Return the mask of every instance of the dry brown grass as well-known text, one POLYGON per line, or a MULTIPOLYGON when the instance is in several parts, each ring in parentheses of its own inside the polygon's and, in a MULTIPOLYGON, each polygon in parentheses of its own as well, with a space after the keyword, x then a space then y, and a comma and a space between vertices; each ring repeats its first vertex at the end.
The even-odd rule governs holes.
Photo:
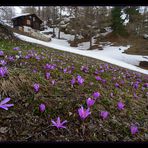
POLYGON ((127 50, 124 52, 128 54, 139 55, 148 55, 148 41, 145 39, 144 39, 141 37, 133 35, 131 35, 125 38, 118 35, 113 35, 115 34, 111 33, 109 34, 104 38, 100 40, 103 41, 109 41, 113 43, 115 44, 113 45, 131 45, 131 47, 127 50))
POLYGON ((28 86, 31 86, 30 82, 31 84, 31 82, 25 74, 21 73, 20 74, 15 76, 16 75, 11 75, 11 71, 9 74, 9 78, 5 79, 0 79, 0 84, 1 96, 5 97, 8 96, 15 97, 19 97, 21 96, 20 91, 21 88, 25 89, 22 87, 26 86, 28 87, 28 91, 27 89, 28 92, 29 88, 28 86))

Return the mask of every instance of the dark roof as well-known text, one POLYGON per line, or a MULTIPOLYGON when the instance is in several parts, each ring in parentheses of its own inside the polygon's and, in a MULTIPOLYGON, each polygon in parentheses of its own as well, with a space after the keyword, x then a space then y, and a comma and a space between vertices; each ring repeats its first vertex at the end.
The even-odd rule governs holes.
POLYGON ((16 16, 12 17, 12 20, 19 18, 23 16, 35 15, 41 22, 43 22, 36 14, 32 13, 23 13, 25 14, 20 14, 16 16))

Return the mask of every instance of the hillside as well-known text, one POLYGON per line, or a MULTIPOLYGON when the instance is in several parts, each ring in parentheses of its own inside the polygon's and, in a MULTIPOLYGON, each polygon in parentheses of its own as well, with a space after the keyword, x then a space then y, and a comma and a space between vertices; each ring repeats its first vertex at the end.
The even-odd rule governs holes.
POLYGON ((68 52, 61 51, 22 41, 0 40, 0 60, 1 65, 0 70, 0 89, 1 101, 8 97, 12 99, 7 103, 12 105, 5 105, 6 101, 0 102, 0 126, 0 134, 1 132, 0 141, 49 141, 53 142, 58 141, 137 141, 148 141, 147 127, 148 123, 147 117, 148 79, 148 75, 146 75, 113 65, 102 61, 68 52), (53 126, 53 120, 56 121, 57 117, 60 117, 61 121, 68 120, 62 125, 66 128, 61 128, 53 126), (78 112, 82 105, 86 110, 89 106, 91 114, 85 114, 82 110, 78 112), (88 98, 95 102, 92 106, 88 102, 88 98), (39 85, 39 91, 36 85, 35 89, 33 84, 40 84, 39 85), (42 106, 39 110, 40 103, 42 106))

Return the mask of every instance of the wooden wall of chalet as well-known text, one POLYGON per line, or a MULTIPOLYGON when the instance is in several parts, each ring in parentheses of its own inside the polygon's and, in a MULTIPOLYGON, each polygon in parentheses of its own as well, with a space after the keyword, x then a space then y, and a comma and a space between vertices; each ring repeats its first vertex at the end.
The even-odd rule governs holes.
POLYGON ((32 15, 22 16, 13 20, 13 24, 14 28, 18 28, 18 26, 28 26, 33 28, 34 29, 40 30, 42 21, 34 14, 32 15))

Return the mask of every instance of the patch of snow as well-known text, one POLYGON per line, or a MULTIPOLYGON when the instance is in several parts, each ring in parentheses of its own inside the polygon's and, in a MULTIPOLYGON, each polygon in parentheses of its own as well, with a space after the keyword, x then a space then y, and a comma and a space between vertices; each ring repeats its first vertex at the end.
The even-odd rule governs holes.
POLYGON ((90 42, 81 42, 83 43, 79 43, 78 46, 79 47, 75 47, 80 50, 85 50, 89 49, 90 45, 90 42))
POLYGON ((40 31, 41 33, 48 32, 53 32, 53 28, 47 27, 48 28, 42 31, 40 31))
POLYGON ((140 6, 139 9, 139 13, 143 14, 145 10, 147 13, 148 11, 148 7, 146 6, 140 6))
POLYGON ((61 28, 66 28, 67 24, 63 24, 65 25, 60 25, 61 28))
POLYGON ((128 21, 129 23, 129 18, 125 18, 127 17, 127 13, 126 15, 124 11, 122 11, 122 15, 120 16, 122 20, 123 19, 124 20, 123 25, 127 25, 128 21))
MULTIPOLYGON (((131 64, 128 64, 134 62, 134 64, 138 64, 139 61, 147 61, 145 60, 147 59, 142 56, 136 55, 128 55, 121 52, 123 52, 131 46, 123 47, 125 46, 106 46, 105 45, 104 50, 98 51, 97 49, 95 50, 83 51, 85 50, 78 50, 78 48, 72 47, 67 47, 70 45, 64 40, 54 39, 53 38, 51 42, 46 42, 38 40, 33 38, 18 34, 19 33, 15 33, 13 34, 22 40, 29 42, 40 44, 48 47, 52 48, 69 52, 74 53, 81 55, 98 59, 109 63, 117 65, 121 67, 122 67, 139 72, 146 74, 148 74, 148 70, 143 69, 135 66, 131 64), (120 51, 119 49, 120 47, 120 51)), ((144 56, 146 57, 148 57, 148 56, 144 56)))
POLYGON ((13 26, 10 22, 9 24, 7 20, 0 20, 1 25, 2 24, 10 27, 13 28, 13 26))
POLYGON ((107 36, 106 35, 112 32, 112 29, 108 30, 108 31, 104 33, 99 33, 103 36, 107 36))
POLYGON ((23 26, 24 28, 24 32, 29 32, 33 29, 31 27, 27 26, 23 26))
POLYGON ((143 36, 146 40, 148 38, 148 34, 144 34, 143 36))
POLYGON ((66 22, 66 23, 70 21, 70 19, 68 18, 64 18, 64 22, 66 22))
POLYGON ((29 13, 25 13, 23 14, 19 14, 11 18, 13 19, 21 16, 26 16, 31 14, 29 13))
POLYGON ((60 22, 61 25, 65 25, 65 22, 63 21, 60 22))
MULTIPOLYGON (((63 33, 65 32, 60 32, 60 36, 62 39, 69 40, 74 40, 74 35, 68 34, 63 33)), ((57 38, 58 36, 59 29, 57 28, 55 28, 55 33, 57 38)))
POLYGON ((112 32, 112 31, 111 27, 105 27, 104 29, 108 32, 112 32))
POLYGON ((123 23, 123 25, 127 25, 128 22, 129 24, 129 19, 125 19, 123 23))

